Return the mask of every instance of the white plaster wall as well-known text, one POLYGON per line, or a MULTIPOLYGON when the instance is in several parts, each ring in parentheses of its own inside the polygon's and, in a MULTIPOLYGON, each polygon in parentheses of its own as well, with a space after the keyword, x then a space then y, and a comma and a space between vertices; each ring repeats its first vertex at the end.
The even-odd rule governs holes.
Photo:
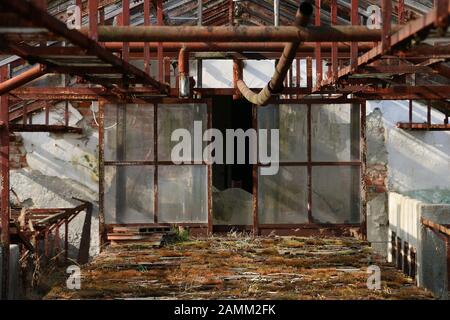
MULTIPOLYGON (((40 171, 43 175, 58 177, 64 179, 71 179, 80 183, 98 194, 98 169, 97 160, 98 130, 91 130, 84 128, 90 131, 82 134, 56 134, 45 132, 25 132, 21 133, 27 154, 27 162, 30 168, 40 171)), ((64 124, 64 105, 59 105, 54 111, 50 112, 49 124, 64 124)), ((69 125, 76 127, 83 118, 79 112, 69 104, 69 125)), ((33 116, 33 124, 45 123, 45 113, 41 112, 33 116)))
POLYGON ((233 88, 233 64, 232 60, 203 60, 202 77, 203 80, 202 85, 203 88, 233 88))
POLYGON ((275 68, 275 60, 245 60, 243 67, 243 79, 247 86, 251 88, 261 88, 265 87, 270 80, 274 72, 275 68))
MULTIPOLYGON (((66 207, 73 207, 82 203, 72 198, 75 197, 92 202, 93 208, 91 223, 90 244, 89 253, 91 257, 99 252, 98 199, 98 131, 92 127, 74 107, 69 104, 70 120, 68 125, 83 128, 83 134, 59 134, 43 132, 21 133, 26 152, 28 167, 10 171, 10 183, 18 198, 12 196, 11 200, 26 207, 39 208, 66 207)), ((86 223, 84 211, 70 223, 69 243, 71 247, 70 253, 74 258, 78 253, 78 249, 85 221, 86 223)), ((49 124, 64 124, 64 103, 53 107, 49 116, 49 124)), ((41 112, 34 115, 32 120, 34 124, 45 124, 45 113, 41 112)), ((64 230, 60 231, 64 234, 64 230)))
MULTIPOLYGON (((450 192, 450 147, 450 131, 408 131, 396 128, 396 122, 408 122, 409 101, 367 101, 367 113, 370 114, 376 108, 381 109, 385 130, 385 138, 388 155, 388 185, 390 191, 406 193, 418 190, 424 190, 450 192)), ((426 122, 427 114, 427 108, 419 103, 413 103, 413 122, 426 122)), ((432 123, 443 123, 444 115, 438 111, 432 109, 432 123)))

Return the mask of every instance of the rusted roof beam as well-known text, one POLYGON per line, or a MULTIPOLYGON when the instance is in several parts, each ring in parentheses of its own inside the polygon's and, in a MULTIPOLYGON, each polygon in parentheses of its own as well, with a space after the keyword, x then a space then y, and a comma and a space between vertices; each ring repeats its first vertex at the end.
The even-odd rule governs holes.
POLYGON ((123 74, 129 76, 131 75, 141 80, 142 82, 153 86, 162 92, 167 93, 169 89, 167 85, 159 82, 151 77, 143 71, 121 59, 108 50, 100 46, 99 43, 89 38, 85 35, 76 30, 68 29, 65 24, 38 7, 33 3, 28 2, 21 0, 12 1, 0 0, 0 5, 4 10, 13 12, 22 17, 26 18, 37 26, 46 28, 50 31, 62 37, 73 44, 85 49, 90 53, 93 54, 103 61, 121 69, 123 74))
MULTIPOLYGON (((435 23, 438 21, 442 21, 444 15, 448 17, 450 13, 450 5, 447 5, 446 10, 438 13, 436 8, 433 9, 427 14, 402 26, 390 36, 389 44, 385 43, 379 43, 375 48, 358 57, 357 66, 360 67, 368 64, 382 57, 385 52, 386 47, 394 48, 408 41, 413 37, 423 33, 435 27, 435 23)), ((330 85, 342 78, 348 76, 353 73, 353 68, 351 66, 347 66, 339 70, 337 80, 329 79, 322 84, 325 85, 330 85)))

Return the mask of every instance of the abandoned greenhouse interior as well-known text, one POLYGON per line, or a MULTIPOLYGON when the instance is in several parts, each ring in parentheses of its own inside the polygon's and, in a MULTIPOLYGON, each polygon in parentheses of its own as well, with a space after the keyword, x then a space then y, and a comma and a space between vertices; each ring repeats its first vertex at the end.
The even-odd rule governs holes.
POLYGON ((3 300, 102 299, 181 299, 306 300, 396 299, 449 300, 450 258, 450 93, 450 0, 12 0, 0 0, 0 227, 0 295, 3 300))

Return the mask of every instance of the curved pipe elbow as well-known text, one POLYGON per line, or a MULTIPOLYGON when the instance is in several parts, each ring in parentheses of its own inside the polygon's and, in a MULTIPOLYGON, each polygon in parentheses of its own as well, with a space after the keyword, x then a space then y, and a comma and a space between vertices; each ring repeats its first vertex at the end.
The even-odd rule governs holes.
MULTIPOLYGON (((263 106, 267 104, 273 94, 277 94, 282 92, 284 88, 283 83, 288 71, 290 68, 294 59, 298 48, 301 43, 296 41, 286 45, 275 69, 275 71, 269 83, 258 94, 249 89, 242 79, 237 80, 237 86, 243 96, 250 102, 258 106, 263 106)), ((295 18, 294 25, 298 27, 304 27, 308 24, 313 12, 313 7, 311 3, 307 1, 303 1, 300 5, 295 18)))

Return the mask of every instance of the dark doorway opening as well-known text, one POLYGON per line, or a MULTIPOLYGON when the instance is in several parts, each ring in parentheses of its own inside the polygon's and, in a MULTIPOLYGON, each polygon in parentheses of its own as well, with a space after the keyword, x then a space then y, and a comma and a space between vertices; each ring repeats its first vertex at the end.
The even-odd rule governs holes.
MULTIPOLYGON (((213 97, 212 117, 213 128, 220 130, 224 138, 224 163, 226 158, 226 129, 241 129, 245 131, 252 128, 252 104, 245 99, 235 100, 230 96, 213 97)), ((230 188, 240 188, 252 194, 253 183, 252 174, 252 164, 249 163, 249 141, 246 141, 246 159, 245 164, 236 164, 236 151, 237 147, 235 142, 235 159, 234 164, 213 164, 213 186, 219 190, 224 190, 230 188)))

